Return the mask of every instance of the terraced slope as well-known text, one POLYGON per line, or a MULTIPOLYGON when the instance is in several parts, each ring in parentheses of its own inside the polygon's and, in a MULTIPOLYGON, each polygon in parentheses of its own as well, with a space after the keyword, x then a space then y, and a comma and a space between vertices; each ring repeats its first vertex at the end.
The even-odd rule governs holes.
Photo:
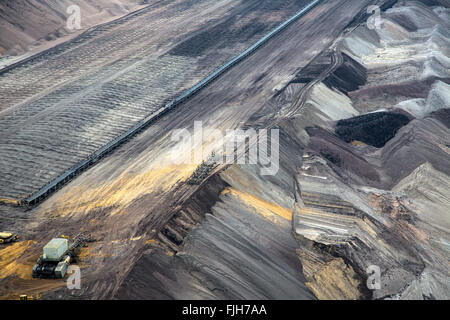
MULTIPOLYGON (((179 257, 185 245, 190 247, 192 256, 201 259, 196 251, 198 247, 183 238, 208 211, 215 203, 184 211, 183 207, 188 207, 193 193, 204 192, 201 185, 192 185, 185 183, 196 169, 196 164, 175 165, 170 160, 179 147, 169 136, 178 128, 192 130, 194 121, 203 121, 205 130, 214 129, 225 130, 243 127, 249 118, 277 98, 277 88, 290 79, 329 45, 369 2, 359 2, 356 6, 348 1, 334 0, 322 3, 238 66, 232 69, 193 98, 160 120, 98 164, 79 176, 40 205, 24 213, 15 207, 0 207, 0 227, 18 229, 25 239, 36 240, 16 259, 23 267, 24 272, 19 274, 12 269, 2 276, 0 296, 13 296, 19 291, 27 293, 48 292, 41 297, 74 298, 78 297, 96 299, 139 293, 122 289, 136 264, 146 268, 140 261, 146 251, 156 244, 170 259, 179 257), (84 283, 82 290, 72 292, 65 289, 43 288, 44 283, 25 277, 44 243, 58 231, 71 235, 80 230, 91 232, 97 241, 84 251, 82 268, 84 283), (19 220, 12 217, 24 217, 19 220)), ((293 202, 292 173, 298 162, 289 159, 300 159, 298 145, 293 148, 282 148, 282 162, 290 167, 280 176, 283 181, 272 184, 277 186, 277 197, 268 197, 271 188, 260 188, 259 193, 252 192, 243 198, 243 205, 255 201, 260 209, 246 210, 250 218, 264 208, 262 220, 257 215, 254 221, 274 223, 271 218, 270 211, 288 221, 293 202), (277 205, 269 205, 276 198, 277 205)), ((262 265, 260 270, 267 272, 277 271, 277 278, 284 283, 292 282, 292 276, 300 277, 299 264, 292 252, 298 247, 289 229, 269 225, 273 238, 278 244, 273 250, 274 256, 285 258, 262 265)), ((234 263, 234 279, 243 279, 256 290, 267 288, 257 296, 311 298, 310 293, 302 286, 294 287, 289 284, 287 291, 267 291, 273 285, 249 271, 244 271, 245 265, 234 263)), ((254 261, 253 250, 260 253, 272 246, 271 241, 264 242, 264 237, 253 232, 242 237, 248 241, 259 238, 263 242, 240 254, 247 261, 254 261)), ((232 179, 244 185, 226 182, 241 192, 249 188, 246 175, 232 179)), ((245 229, 245 221, 224 215, 217 226, 227 224, 232 220, 245 229)), ((209 156, 212 150, 219 147, 218 142, 204 141, 204 156, 209 156)), ((225 252, 245 249, 237 242, 232 246, 222 247, 225 252)), ((223 282, 229 268, 215 280, 223 282)), ((202 281, 202 288, 211 285, 202 281)), ((224 230, 224 236, 234 234, 224 230)), ((191 151, 200 146, 189 146, 191 151)), ((294 282, 300 285, 301 277, 294 282)), ((181 291, 175 286, 171 292, 175 291, 181 291)), ((148 265, 148 274, 153 274, 148 265)), ((229 260, 229 255, 222 256, 229 260)))
POLYGON ((133 15, 97 28, 22 65, 0 74, 0 95, 2 102, 0 113, 0 196, 19 198, 34 192, 159 108, 166 102, 199 81, 229 59, 244 50, 265 33, 301 9, 307 1, 243 1, 199 1, 187 3, 183 1, 165 1, 156 3, 133 15))
POLYGON ((383 7, 384 28, 373 30, 366 28, 364 14, 373 1, 330 0, 322 3, 248 59, 119 149, 100 163, 82 174, 39 206, 25 212, 13 207, 0 207, 0 229, 16 229, 28 240, 1 252, 0 297, 16 297, 20 294, 42 294, 42 298, 90 299, 119 298, 185 298, 406 299, 449 299, 449 211, 449 120, 447 72, 443 72, 448 56, 448 37, 445 33, 448 7, 433 7, 438 1, 376 2, 383 7), (198 167, 194 164, 174 164, 171 160, 174 154, 191 153, 203 146, 203 158, 224 146, 209 137, 209 129, 274 128, 279 129, 279 171, 273 176, 262 176, 261 165, 219 165, 194 184, 187 183, 198 167), (82 290, 69 290, 60 282, 43 282, 29 278, 32 266, 46 241, 60 233, 76 235, 80 230, 92 233, 97 240, 82 251, 82 290), (203 121, 207 139, 200 144, 174 143, 169 137, 176 129, 185 128, 192 132, 195 121, 203 121), (367 268, 374 265, 381 267, 381 288, 369 290, 367 268), (385 135, 379 132, 368 140, 373 124, 392 129, 385 135), (336 131, 339 120, 351 134, 339 137, 336 131), (430 72, 423 73, 437 55, 439 59, 430 72))
MULTIPOLYGON (((410 64, 418 64, 423 71, 433 58, 432 54, 393 62, 385 59, 376 68, 354 53, 361 45, 348 40, 364 33, 370 46, 378 43, 372 32, 383 35, 389 28, 371 31, 362 26, 342 37, 342 41, 347 41, 347 58, 321 83, 313 84, 307 94, 301 91, 333 63, 328 49, 315 59, 291 80, 274 87, 272 98, 245 123, 247 127, 279 121, 280 137, 280 169, 275 177, 260 176, 258 166, 232 165, 212 177, 201 189, 204 195, 212 183, 221 187, 220 196, 208 194, 207 199, 218 199, 206 208, 191 206, 182 209, 183 213, 210 213, 188 232, 177 214, 166 226, 125 279, 116 297, 121 298, 139 297, 190 298, 254 297, 271 298, 270 281, 251 280, 245 272, 248 265, 264 274, 274 265, 268 256, 255 266, 245 252, 257 253, 260 249, 246 244, 258 244, 273 257, 289 247, 286 243, 280 248, 283 236, 271 233, 274 225, 284 234, 282 226, 290 222, 299 246, 295 250, 300 260, 308 289, 319 299, 448 299, 450 295, 449 278, 449 195, 448 180, 450 173, 448 107, 446 100, 449 91, 445 72, 439 76, 409 75, 406 71, 410 64), (369 267, 378 266, 381 270, 380 289, 372 290, 368 288, 369 267), (409 113, 399 106, 413 95, 422 95, 424 100, 409 113), (308 98, 299 110, 288 104, 302 95, 308 98), (236 296, 234 290, 242 283, 255 289, 250 293, 241 288, 236 296), (364 99, 359 99, 358 91, 372 92, 364 99), (260 228, 260 216, 271 224, 260 228), (145 283, 152 283, 147 290, 136 290, 145 283), (228 265, 238 254, 240 263, 228 265), (234 215, 243 220, 237 224, 232 223, 234 215), (154 276, 141 278, 143 272, 154 276), (282 110, 277 115, 273 112, 277 107, 282 110), (167 259, 165 251, 175 255, 167 259), (295 116, 284 117, 282 111, 295 116)), ((413 1, 387 10, 385 18, 398 11, 410 14, 419 7, 423 16, 434 22, 408 33, 408 45, 422 47, 422 39, 417 34, 426 34, 446 23, 438 17, 446 8, 429 8, 413 1)), ((380 50, 394 51, 407 45, 404 38, 378 44, 386 47, 380 50)), ((277 269, 270 272, 285 289, 290 288, 281 271, 277 269)), ((408 21, 402 16, 385 22, 399 25, 408 21)), ((448 45, 438 49, 447 54, 448 45)), ((410 20, 420 24, 420 18, 415 17, 410 20)), ((287 297, 279 292, 277 297, 287 297)), ((296 297, 291 290, 289 297, 296 297)))
MULTIPOLYGON (((307 123, 299 119, 297 123, 305 126, 307 137, 301 136, 307 146, 298 180, 301 192, 301 201, 294 218, 294 229, 301 243, 310 245, 301 254, 302 261, 309 269, 318 264, 323 269, 324 262, 336 272, 349 275, 355 273, 363 279, 358 290, 367 297, 381 299, 448 299, 450 295, 449 278, 449 194, 448 183, 450 163, 448 144, 450 133, 447 119, 449 115, 449 60, 448 8, 427 6, 421 2, 411 1, 397 4, 382 15, 383 27, 373 30, 361 25, 343 39, 343 51, 351 57, 351 64, 341 66, 312 92, 304 110, 298 111, 301 116, 319 107, 321 116, 307 123), (368 291, 364 281, 368 276, 367 269, 375 264, 381 271, 381 289, 368 291), (340 97, 340 104, 326 103, 326 97, 340 97), (355 87, 353 74, 364 75, 355 87), (337 259, 343 259, 347 265, 333 263, 337 259), (355 110, 351 117, 343 110, 355 110)), ((333 279, 330 268, 328 274, 312 271, 307 280, 316 296, 329 297, 336 295, 348 296, 352 288, 333 279), (337 289, 329 283, 338 283, 337 289)))

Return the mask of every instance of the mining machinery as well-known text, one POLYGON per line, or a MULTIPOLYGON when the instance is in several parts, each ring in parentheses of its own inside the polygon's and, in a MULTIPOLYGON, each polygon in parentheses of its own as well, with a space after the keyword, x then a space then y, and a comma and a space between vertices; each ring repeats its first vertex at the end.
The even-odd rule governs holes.
POLYGON ((62 236, 58 238, 54 238, 44 246, 43 253, 37 261, 32 270, 32 278, 64 278, 68 267, 72 263, 76 263, 79 252, 87 243, 93 241, 90 236, 81 233, 76 236, 72 242, 66 237, 62 236))
POLYGON ((0 232, 0 244, 4 244, 14 242, 19 240, 19 236, 13 232, 9 232, 3 231, 4 232, 0 232))

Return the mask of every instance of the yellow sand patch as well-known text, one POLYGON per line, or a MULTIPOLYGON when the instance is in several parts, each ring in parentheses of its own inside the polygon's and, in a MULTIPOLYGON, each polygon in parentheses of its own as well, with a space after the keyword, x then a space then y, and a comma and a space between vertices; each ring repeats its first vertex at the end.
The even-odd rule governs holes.
POLYGON ((125 215, 129 213, 127 210, 123 209, 118 212, 116 213, 119 215, 125 215))
MULTIPOLYGON (((90 247, 86 247, 82 248, 78 256, 79 257, 81 262, 86 266, 87 265, 86 260, 89 260, 90 258, 97 259, 108 259, 116 256, 116 254, 103 252, 101 249, 95 246, 88 246, 90 247)), ((123 241, 119 240, 115 240, 117 241, 112 241, 112 243, 120 243, 123 241)))
POLYGON ((156 168, 144 173, 125 172, 112 182, 107 182, 103 185, 93 187, 84 185, 70 188, 68 192, 64 194, 57 201, 56 206, 60 209, 52 210, 55 216, 66 216, 78 212, 88 212, 92 210, 110 207, 114 207, 112 214, 124 214, 128 213, 122 208, 143 195, 153 192, 169 190, 176 182, 185 180, 194 172, 196 165, 184 165, 171 165, 160 168, 156 168))
POLYGON ((344 263, 344 262, 340 257, 325 264, 316 264, 315 266, 317 271, 313 274, 309 281, 306 282, 306 286, 311 290, 318 299, 323 300, 354 300, 360 298, 360 293, 358 287, 361 283, 356 278, 356 274, 352 268, 344 263))
POLYGON ((0 203, 8 205, 13 205, 17 206, 19 205, 19 201, 18 199, 10 198, 0 198, 0 203))
POLYGON ((293 210, 287 209, 276 204, 267 201, 248 193, 244 193, 232 188, 228 188, 221 192, 224 195, 231 195, 238 198, 243 202, 250 207, 254 208, 255 210, 266 218, 272 221, 274 217, 281 217, 287 220, 291 220, 292 218, 293 210))
POLYGON ((40 293, 49 291, 66 285, 66 281, 60 280, 32 279, 32 268, 38 257, 28 256, 24 257, 31 246, 35 244, 35 241, 20 241, 4 247, 0 247, 0 279, 2 279, 2 287, 0 287, 0 300, 7 299, 19 299, 20 295, 25 294, 29 296, 39 297, 40 293), (10 276, 18 276, 16 277, 12 277, 6 280, 5 278, 10 276))
POLYGON ((23 254, 35 241, 19 241, 3 247, 0 251, 0 278, 5 278, 12 275, 17 275, 23 279, 32 279, 32 264, 27 264, 19 263, 18 260, 23 254))
POLYGON ((1 284, 5 285, 8 289, 0 293, 0 300, 19 300, 20 295, 28 295, 29 297, 33 296, 35 299, 39 299, 42 293, 66 286, 66 281, 62 279, 28 279, 26 280, 18 278, 11 278, 13 279, 6 280, 1 284))
POLYGON ((438 145, 442 150, 448 154, 450 154, 450 148, 445 145, 441 144, 438 144, 438 145))
POLYGON ((352 140, 354 141, 351 141, 351 144, 355 146, 366 146, 366 144, 364 142, 356 140, 352 140))
POLYGON ((79 260, 83 260, 91 256, 92 256, 92 247, 88 247, 86 248, 82 248, 79 253, 78 256, 81 259, 79 260))

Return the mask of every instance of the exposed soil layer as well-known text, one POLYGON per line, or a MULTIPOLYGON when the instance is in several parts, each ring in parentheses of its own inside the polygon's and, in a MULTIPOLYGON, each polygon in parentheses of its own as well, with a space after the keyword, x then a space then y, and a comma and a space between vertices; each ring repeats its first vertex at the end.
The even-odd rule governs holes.
MULTIPOLYGON (((47 241, 61 232, 72 236, 82 229, 93 234, 97 241, 91 244, 83 259, 83 285, 80 291, 72 292, 63 288, 53 297, 70 298, 80 297, 93 299, 112 298, 119 291, 129 272, 154 240, 158 239, 163 230, 181 244, 176 233, 178 226, 169 222, 200 185, 185 184, 198 165, 172 164, 172 154, 180 147, 169 138, 176 129, 183 128, 193 130, 194 121, 202 121, 206 129, 228 130, 242 128, 251 115, 255 113, 274 96, 273 88, 289 79, 332 43, 359 11, 363 10, 367 3, 362 1, 356 5, 340 0, 323 2, 236 67, 231 69, 207 88, 163 118, 54 194, 39 206, 25 213, 11 207, 1 208, 1 214, 7 218, 0 221, 0 225, 6 229, 12 226, 9 218, 24 216, 28 219, 14 221, 16 230, 29 239, 36 239, 36 245, 27 249, 26 255, 38 255, 47 241)), ((138 15, 102 28, 76 42, 58 48, 52 57, 42 56, 21 66, 27 69, 28 79, 15 69, 2 74, 32 81, 42 68, 53 68, 48 63, 63 59, 69 68, 77 68, 75 72, 77 77, 88 69, 93 72, 105 70, 102 65, 117 58, 119 64, 108 71, 126 83, 129 78, 113 71, 116 67, 141 83, 142 87, 135 86, 145 100, 155 93, 174 94, 166 91, 167 86, 151 81, 146 77, 157 74, 177 90, 182 90, 176 83, 167 79, 167 72, 178 77, 179 73, 164 61, 157 58, 171 48, 193 32, 205 28, 205 18, 214 26, 220 21, 211 22, 208 5, 217 6, 221 13, 240 2, 215 1, 189 2, 195 5, 203 5, 205 10, 190 7, 179 10, 186 1, 179 1, 171 6, 146 9, 138 15), (84 61, 82 69, 65 55, 71 53, 73 58, 79 57, 77 49, 87 53, 86 48, 94 50, 84 61), (159 72, 152 67, 153 63, 171 69, 159 72), (147 73, 136 67, 148 62, 147 73), (159 86, 160 90, 148 88, 149 84, 159 86), (98 60, 97 52, 102 52, 103 58, 98 60), (29 66, 38 73, 30 73, 29 66)), ((264 214, 261 222, 270 223, 265 228, 273 230, 284 244, 278 247, 288 258, 275 260, 279 276, 286 284, 286 292, 275 283, 268 283, 270 275, 261 280, 254 271, 242 277, 252 280, 251 288, 273 287, 272 296, 313 298, 302 285, 301 264, 294 253, 298 245, 292 237, 291 230, 293 173, 300 159, 298 144, 291 148, 280 149, 280 162, 290 167, 289 172, 280 173, 280 178, 260 177, 254 191, 249 188, 245 170, 235 177, 236 183, 246 185, 227 193, 231 204, 236 203, 235 198, 243 199, 242 211, 250 211, 253 215, 264 214), (285 227, 281 232, 275 223, 283 218, 285 227), (261 186, 274 180, 269 189, 261 186), (272 190, 277 190, 277 196, 271 195, 272 190)), ((202 57, 200 66, 212 66, 211 62, 220 63, 221 58, 240 52, 249 46, 242 42, 239 47, 224 51, 210 50, 211 56, 202 57)), ((35 293, 40 291, 36 279, 16 279, 16 291, 8 290, 8 294, 35 293)), ((247 238, 266 242, 253 248, 260 251, 272 244, 259 234, 263 228, 249 229, 247 238)), ((293 14, 287 10, 267 14, 267 23, 275 25, 293 14)), ((205 141, 204 156, 221 152, 217 142, 205 141)), ((28 98, 42 92, 42 88, 22 83, 28 90, 28 98)), ((133 95, 132 86, 114 82, 120 92, 133 95)), ((167 55, 177 61, 188 59, 187 64, 195 70, 198 66, 192 64, 189 57, 167 55)), ((233 261, 238 274, 246 273, 244 266, 233 261)), ((237 219, 235 224, 241 226, 240 233, 246 232, 245 221, 237 219)), ((26 96, 17 95, 9 100, 13 104, 26 96)), ((271 275, 273 266, 263 266, 265 274, 271 275)), ((6 288, 12 280, 3 278, 1 287, 6 288)), ((90 85, 90 93, 97 95, 101 91, 90 85)), ((217 281, 224 281, 228 271, 224 271, 217 281)), ((112 117, 119 123, 125 124, 123 117, 112 117)), ((257 11, 260 1, 256 1, 251 11, 257 11)), ((95 83, 97 78, 89 78, 89 71, 85 78, 95 83)), ((198 255, 202 250, 192 250, 192 255, 198 255)), ((295 141, 285 132, 284 139, 295 141)), ((91 100, 85 107, 97 105, 91 100)), ((244 294, 255 296, 256 290, 244 294)), ((186 215, 179 223, 189 221, 186 215)), ((241 253, 251 258, 252 252, 241 253)), ((60 84, 46 76, 45 80, 60 84)), ((86 98, 83 93, 73 97, 86 98)), ((223 259, 231 259, 231 255, 224 255, 223 259)), ((192 79, 184 83, 192 86, 192 79)), ((48 83, 35 83, 48 87, 48 83)), ((125 111, 117 105, 116 110, 125 111)), ((141 112, 132 111, 135 116, 141 112)), ((45 127, 45 120, 39 124, 45 127)), ((186 237, 182 245, 186 247, 186 237)))
MULTIPOLYGON (((290 121, 301 127, 298 136, 307 143, 299 178, 300 202, 294 216, 294 228, 303 244, 308 239, 313 249, 305 250, 299 254, 307 268, 309 285, 317 296, 332 297, 332 293, 343 296, 355 296, 354 284, 341 275, 340 287, 347 290, 319 289, 323 281, 321 271, 315 278, 310 261, 322 271, 332 262, 336 271, 348 275, 355 273, 362 279, 367 279, 369 269, 375 266, 381 269, 381 288, 373 290, 364 285, 357 287, 361 296, 382 299, 449 299, 449 281, 449 209, 450 153, 448 145, 450 134, 448 123, 450 88, 447 83, 448 74, 448 7, 427 7, 431 2, 404 1, 382 13, 383 27, 370 29, 364 24, 343 37, 343 50, 363 68, 367 79, 350 93, 344 85, 338 86, 327 80, 336 78, 334 73, 313 89, 301 115, 309 120, 298 119, 290 121), (329 253, 337 259, 342 258, 345 266, 329 257, 329 253), (362 173, 374 172, 378 180, 362 173), (348 117, 348 111, 360 113, 356 116, 348 117), (310 116, 317 111, 320 117, 310 116)), ((343 79, 351 82, 353 78, 343 79)))
MULTIPOLYGON (((331 0, 323 2, 236 67, 230 70, 205 89, 54 194, 39 206, 25 212, 13 207, 0 207, 0 229, 14 229, 26 240, 9 250, 0 252, 0 298, 40 293, 42 298, 77 299, 143 298, 148 299, 315 299, 423 299, 428 298, 449 299, 450 185, 449 129, 446 124, 449 90, 446 81, 446 18, 446 8, 433 8, 417 2, 402 2, 382 14, 384 28, 370 30, 357 17, 365 14, 368 5, 392 5, 392 1, 355 1, 331 0), (221 165, 207 173, 206 180, 187 183, 200 164, 173 164, 173 155, 188 155, 203 148, 203 160, 224 153, 223 142, 212 139, 210 130, 278 128, 279 137, 273 144, 279 148, 276 172, 270 176, 262 173, 268 166, 261 163, 221 165), (32 265, 47 241, 60 233, 74 235, 80 231, 88 231, 97 240, 82 252, 82 289, 72 290, 29 278, 32 265), (399 127, 392 138, 378 148, 360 140, 344 141, 335 134, 336 123, 342 120, 347 128, 356 127, 363 139, 368 133, 367 126, 386 123, 393 128, 404 120, 402 114, 410 121, 399 127), (195 121, 203 121, 205 142, 172 142, 171 135, 181 127, 193 133, 195 121), (381 270, 381 289, 371 290, 367 286, 368 268, 375 265, 381 270), (407 31, 396 22, 406 16, 417 27, 417 31, 407 31), (355 124, 358 115, 369 115, 361 129, 355 124), (382 121, 374 111, 387 113, 382 121)), ((148 51, 161 53, 204 31, 205 23, 191 13, 160 23, 158 31, 169 35, 178 29, 181 41, 152 40, 153 48, 144 47, 133 63, 148 58, 148 51), (167 21, 175 21, 167 31, 167 21)), ((209 65, 216 57, 205 48, 193 70, 209 65)), ((129 24, 145 29, 153 20, 130 17, 129 24)), ((197 1, 178 1, 175 10, 192 10, 197 1)), ((224 13, 232 2, 202 1, 205 6, 219 6, 224 13)), ((103 43, 109 43, 124 26, 118 23, 103 43)), ((138 74, 126 59, 121 61, 132 76, 138 74)), ((164 5, 153 17, 172 13, 164 5)), ((226 56, 231 52, 216 51, 214 43, 209 51, 226 56)), ((206 23, 211 29, 226 17, 206 23)), ((127 41, 131 33, 125 27, 122 41, 127 41)), ((198 59, 192 56, 170 56, 175 59, 198 59)), ((236 51, 245 46, 234 41, 236 51)), ((142 39, 151 33, 144 31, 138 36, 142 39)), ((145 97, 153 90, 144 86, 145 97)), ((46 57, 41 57, 40 64, 47 65, 46 57)), ((41 91, 30 87, 32 95, 41 91)), ((387 137, 376 134, 380 141, 387 137)))

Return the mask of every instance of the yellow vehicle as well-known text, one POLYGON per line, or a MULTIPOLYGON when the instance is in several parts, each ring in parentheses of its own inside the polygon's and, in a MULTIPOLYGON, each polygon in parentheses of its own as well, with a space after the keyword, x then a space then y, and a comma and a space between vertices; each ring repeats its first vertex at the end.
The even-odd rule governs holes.
POLYGON ((14 242, 18 240, 19 238, 20 237, 16 234, 12 232, 0 232, 0 244, 2 244, 14 242))
POLYGON ((19 300, 37 300, 39 299, 39 295, 34 296, 30 295, 32 296, 24 295, 20 295, 19 298, 19 300))

